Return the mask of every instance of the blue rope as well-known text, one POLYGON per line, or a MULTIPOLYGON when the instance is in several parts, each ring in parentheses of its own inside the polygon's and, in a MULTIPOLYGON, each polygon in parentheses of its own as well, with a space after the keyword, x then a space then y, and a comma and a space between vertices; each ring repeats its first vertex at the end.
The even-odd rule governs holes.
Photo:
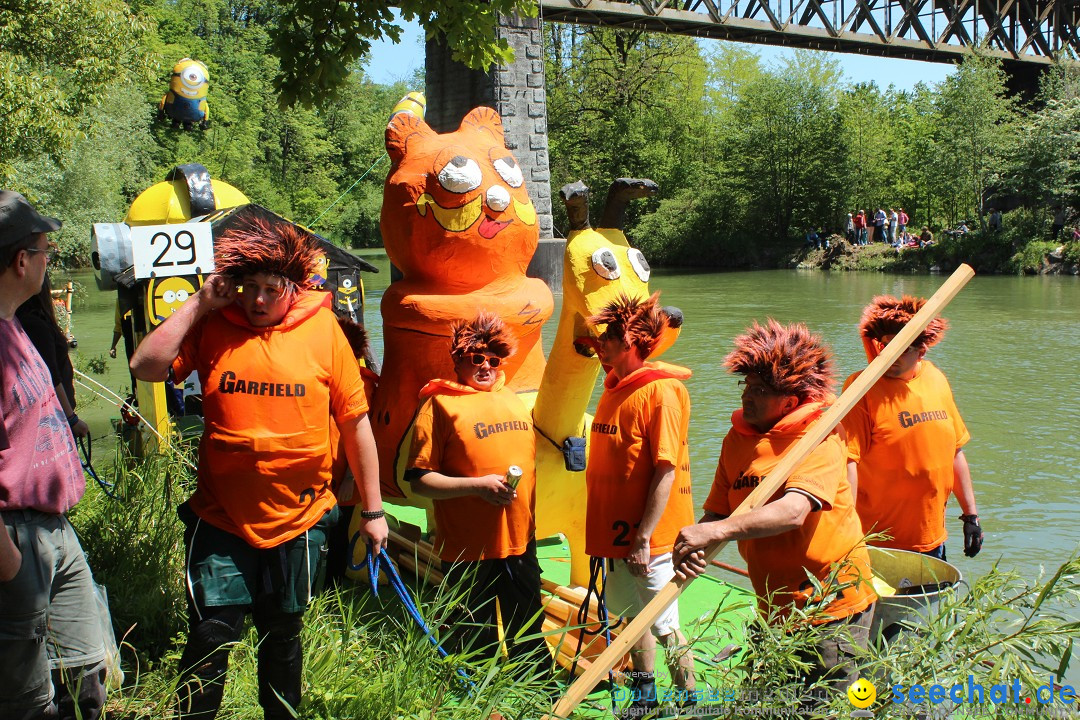
MULTIPOLYGON (((381 564, 385 567, 392 587, 410 616, 428 639, 442 658, 446 658, 448 654, 438 641, 422 615, 390 557, 384 547, 378 554, 374 553, 373 545, 369 540, 366 561, 371 589, 374 596, 378 599, 378 578, 381 564)), ((361 535, 357 531, 350 540, 349 566, 352 571, 363 570, 363 564, 353 564, 352 559, 355 555, 355 549, 361 535)), ((456 671, 472 689, 476 686, 460 666, 456 671)))
POLYGON ((91 462, 92 456, 92 447, 90 439, 88 435, 84 444, 84 438, 75 438, 80 451, 80 462, 84 472, 90 476, 100 487, 105 494, 112 500, 120 500, 114 491, 115 484, 102 480, 98 475, 91 462))

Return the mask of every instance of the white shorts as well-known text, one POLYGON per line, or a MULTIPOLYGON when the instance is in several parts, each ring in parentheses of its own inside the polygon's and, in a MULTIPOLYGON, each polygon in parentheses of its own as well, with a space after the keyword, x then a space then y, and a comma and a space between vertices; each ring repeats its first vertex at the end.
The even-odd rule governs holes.
MULTIPOLYGON (((622 616, 628 620, 637 616, 644 608, 674 576, 674 568, 672 562, 672 556, 669 552, 651 557, 646 575, 642 577, 632 576, 624 559, 609 560, 609 567, 606 578, 605 601, 609 616, 613 619, 622 616)), ((668 635, 680 627, 677 600, 664 610, 653 624, 652 633, 659 638, 668 635)))

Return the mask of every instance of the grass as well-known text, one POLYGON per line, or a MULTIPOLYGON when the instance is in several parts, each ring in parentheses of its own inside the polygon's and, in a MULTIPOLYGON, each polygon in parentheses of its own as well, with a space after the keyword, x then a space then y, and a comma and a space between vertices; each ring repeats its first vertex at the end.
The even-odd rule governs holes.
MULTIPOLYGON (((363 587, 347 586, 323 592, 308 609, 304 634, 304 698, 297 716, 314 720, 438 719, 539 718, 549 710, 552 686, 532 668, 475 653, 440 658, 388 589, 376 599, 363 587), (457 671, 465 670, 474 685, 466 690, 457 671)), ((109 696, 110 717, 129 720, 168 718, 186 629, 184 591, 181 580, 182 530, 174 509, 193 489, 190 446, 175 447, 164 454, 136 460, 123 454, 122 448, 106 471, 118 499, 114 501, 92 483, 73 517, 99 582, 107 586, 127 677, 124 687, 109 696)), ((996 567, 973 583, 969 591, 948 593, 917 631, 903 634, 891 644, 871 648, 858 660, 878 689, 879 700, 873 709, 877 718, 911 717, 911 709, 888 702, 890 686, 965 682, 969 675, 985 687, 1018 679, 1028 691, 1063 678, 1071 662, 1073 642, 1080 634, 1076 609, 1080 602, 1080 554, 1039 578, 996 567)), ((765 711, 804 697, 805 654, 819 630, 805 628, 812 609, 785 617, 754 618, 746 634, 756 639, 726 659, 701 656, 701 649, 730 634, 730 628, 717 629, 726 619, 710 615, 684 624, 697 649, 697 687, 711 698, 709 712, 714 717, 747 717, 749 705, 765 711)), ((254 631, 250 631, 233 651, 221 719, 256 720, 263 716, 257 702, 254 631)), ((412 586, 419 606, 432 628, 446 624, 461 594, 453 588, 412 586)), ((819 686, 823 704, 816 712, 801 712, 801 717, 849 716, 852 708, 843 693, 819 686)), ((608 704, 603 694, 590 700, 574 717, 602 717, 608 704)))

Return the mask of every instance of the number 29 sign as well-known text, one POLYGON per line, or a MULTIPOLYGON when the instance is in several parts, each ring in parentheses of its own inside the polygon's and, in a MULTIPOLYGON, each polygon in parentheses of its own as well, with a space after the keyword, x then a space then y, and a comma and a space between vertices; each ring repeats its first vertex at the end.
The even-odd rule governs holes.
POLYGON ((211 273, 214 267, 212 230, 209 223, 198 222, 130 227, 130 233, 135 279, 142 279, 205 274, 211 273))

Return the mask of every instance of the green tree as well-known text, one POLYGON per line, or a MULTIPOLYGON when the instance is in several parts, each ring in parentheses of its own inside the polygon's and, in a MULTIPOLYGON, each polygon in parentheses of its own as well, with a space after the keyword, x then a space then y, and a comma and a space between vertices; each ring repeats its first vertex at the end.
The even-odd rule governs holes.
POLYGON ((733 133, 728 161, 750 201, 750 210, 766 239, 783 240, 807 227, 838 221, 843 207, 844 158, 843 124, 836 97, 837 70, 834 63, 808 53, 798 53, 796 61, 776 72, 769 72, 748 84, 733 111, 733 133))
POLYGON ((935 169, 947 184, 941 188, 943 209, 949 224, 970 216, 977 217, 981 228, 985 225, 983 204, 988 190, 998 184, 1012 140, 1011 126, 1015 113, 1014 100, 1006 93, 1005 76, 999 61, 972 53, 941 84, 935 103, 937 115, 935 169))
POLYGON ((895 128, 896 181, 895 185, 899 193, 900 203, 911 219, 909 225, 913 226, 933 224, 938 185, 942 183, 931 160, 936 152, 936 141, 934 135, 937 119, 934 103, 934 92, 921 82, 911 92, 902 94, 902 111, 892 120, 895 128))
POLYGON ((110 87, 147 73, 149 59, 141 46, 147 26, 122 0, 0 0, 0 183, 16 186, 11 164, 15 159, 62 152, 82 135, 79 119, 84 110, 101 101, 110 87))
POLYGON ((1004 184, 1021 197, 1029 208, 1052 209, 1059 205, 1080 207, 1080 71, 1065 65, 1051 69, 1045 74, 1040 92, 1040 102, 1036 107, 1025 112, 1016 124, 1018 138, 1008 163, 1004 184))
POLYGON ((891 119, 891 101, 873 82, 857 84, 841 93, 838 100, 838 107, 842 121, 847 150, 845 154, 847 198, 849 206, 872 213, 877 205, 891 201, 891 179, 894 175, 895 142, 891 119))
MULTIPOLYGON (((621 176, 647 177, 656 181, 665 195, 701 182, 702 168, 711 152, 707 127, 703 122, 706 67, 696 44, 691 39, 654 34, 552 25, 548 30, 547 74, 548 124, 553 189, 579 179, 594 189, 594 216, 598 215, 611 179, 621 176)), ((654 208, 656 204, 638 203, 629 208, 628 223, 633 225, 640 213, 654 208)), ((562 207, 556 206, 556 225, 560 224, 562 207)))

